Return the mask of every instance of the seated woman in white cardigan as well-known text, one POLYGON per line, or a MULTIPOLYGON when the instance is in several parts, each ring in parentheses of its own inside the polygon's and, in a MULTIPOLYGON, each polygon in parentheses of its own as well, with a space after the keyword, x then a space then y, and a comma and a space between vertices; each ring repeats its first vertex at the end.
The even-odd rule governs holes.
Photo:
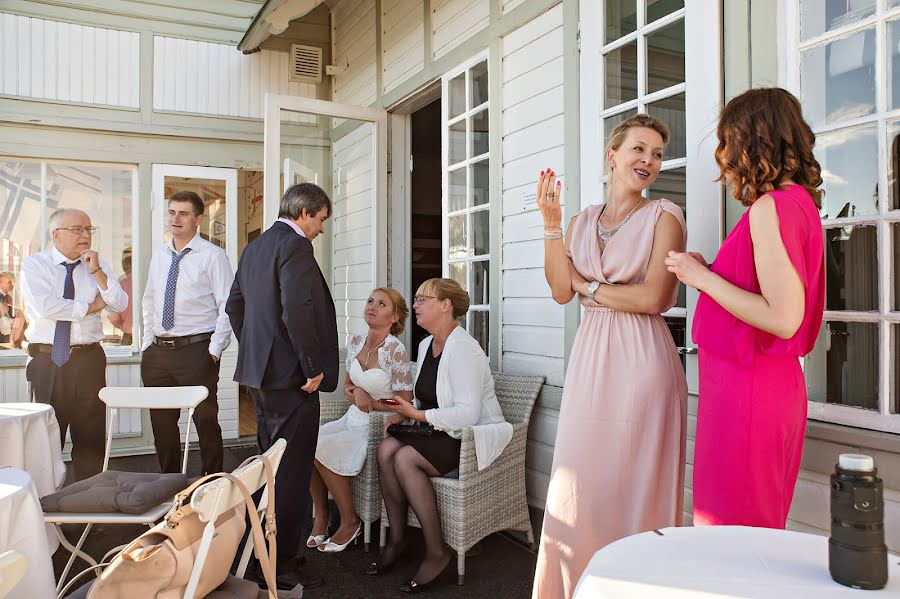
POLYGON ((435 495, 430 478, 458 469, 463 428, 474 427, 479 470, 486 467, 502 452, 512 437, 512 426, 506 423, 496 396, 488 359, 479 344, 456 321, 468 311, 469 295, 456 281, 444 278, 426 280, 418 289, 413 306, 418 324, 432 334, 421 342, 418 349, 418 365, 414 387, 416 405, 397 395, 388 407, 397 414, 388 420, 388 426, 410 418, 432 429, 429 434, 420 437, 405 435, 400 438, 389 436, 379 445, 377 454, 381 487, 390 525, 390 539, 378 562, 371 563, 365 573, 376 576, 392 567, 404 552, 407 506, 411 506, 421 526, 426 546, 425 556, 412 580, 399 586, 399 590, 406 593, 423 591, 453 562, 451 550, 444 546, 435 495))
POLYGON ((361 523, 354 506, 350 481, 361 471, 366 459, 369 434, 369 414, 373 411, 387 411, 387 406, 377 400, 399 396, 408 401, 412 399, 412 385, 411 370, 407 352, 403 344, 396 336, 403 332, 409 310, 400 292, 392 288, 377 288, 370 293, 364 311, 368 332, 353 335, 347 348, 344 394, 351 407, 340 419, 322 425, 319 430, 313 473, 310 485, 310 492, 315 508, 315 520, 306 546, 327 553, 340 552, 360 534, 361 523), (327 495, 330 490, 340 513, 340 526, 330 538, 326 538, 329 517, 327 495))

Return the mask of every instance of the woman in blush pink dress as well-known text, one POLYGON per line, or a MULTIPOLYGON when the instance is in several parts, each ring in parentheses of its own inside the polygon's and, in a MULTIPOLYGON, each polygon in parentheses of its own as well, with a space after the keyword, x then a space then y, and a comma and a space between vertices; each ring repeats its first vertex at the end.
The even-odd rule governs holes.
POLYGON ((541 172, 537 195, 545 226, 545 274, 555 301, 565 305, 577 295, 584 311, 567 367, 533 591, 535 599, 570 598, 585 567, 599 548, 631 534, 680 524, 682 513, 687 389, 684 372, 671 335, 661 314, 676 303, 678 279, 666 270, 665 259, 670 250, 684 251, 687 233, 681 208, 668 200, 645 200, 641 193, 657 179, 669 133, 668 125, 654 117, 639 114, 622 122, 611 134, 606 155, 610 182, 606 203, 587 207, 572 219, 563 243, 559 191, 553 172, 541 172))
POLYGON ((696 254, 671 253, 666 263, 682 282, 701 291, 694 318, 692 336, 699 349, 699 404, 695 445, 693 491, 694 525, 746 525, 784 529, 800 465, 807 414, 806 385, 798 358, 812 351, 822 322, 824 303, 824 249, 820 214, 822 177, 812 151, 815 138, 795 97, 780 88, 750 90, 728 102, 720 118, 716 159, 737 200, 750 207, 723 243, 711 268, 696 254))

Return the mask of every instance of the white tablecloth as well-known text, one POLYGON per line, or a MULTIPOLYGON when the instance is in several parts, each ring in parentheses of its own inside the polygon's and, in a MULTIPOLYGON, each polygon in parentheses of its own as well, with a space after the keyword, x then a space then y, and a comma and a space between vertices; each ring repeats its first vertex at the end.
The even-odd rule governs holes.
POLYGON ((889 579, 886 589, 878 591, 863 591, 846 587, 833 581, 828 571, 828 538, 804 533, 759 528, 722 526, 671 528, 661 529, 662 536, 654 532, 643 533, 620 540, 596 552, 582 576, 574 594, 575 599, 738 598, 760 598, 821 599, 851 596, 865 597, 900 596, 900 558, 888 555, 889 579))
POLYGON ((56 492, 64 484, 66 469, 62 456, 59 425, 52 407, 46 404, 36 403, 0 403, 0 466, 7 466, 21 469, 29 473, 40 497, 56 492))
POLYGON ((27 472, 13 468, 0 468, 0 552, 13 549, 25 554, 27 561, 27 568, 25 576, 6 598, 11 599, 52 599, 55 595, 55 583, 50 550, 48 546, 42 512, 36 490, 31 478, 27 472))

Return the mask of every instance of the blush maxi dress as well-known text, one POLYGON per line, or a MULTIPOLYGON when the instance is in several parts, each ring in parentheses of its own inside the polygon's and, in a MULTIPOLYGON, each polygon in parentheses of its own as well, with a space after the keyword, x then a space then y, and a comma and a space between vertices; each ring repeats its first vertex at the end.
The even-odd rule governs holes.
MULTIPOLYGON (((596 550, 619 539, 637 533, 680 524, 682 516, 687 390, 685 375, 671 335, 660 314, 640 314, 616 311, 580 296, 584 313, 575 338, 565 379, 550 482, 545 511, 533 593, 535 599, 570 598, 585 567, 596 550)), ((576 269, 587 279, 609 284, 635 284, 644 281, 658 219, 667 212, 675 217, 687 237, 682 209, 668 200, 654 200, 638 208, 601 251, 597 226, 602 204, 583 209, 573 224, 569 251, 576 269)), ((669 303, 677 301, 677 288, 669 303)))

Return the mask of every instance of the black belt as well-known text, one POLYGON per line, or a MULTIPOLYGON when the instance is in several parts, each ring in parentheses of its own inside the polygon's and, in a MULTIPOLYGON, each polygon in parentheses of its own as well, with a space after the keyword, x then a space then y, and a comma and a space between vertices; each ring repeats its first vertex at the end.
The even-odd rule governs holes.
POLYGON ((179 337, 155 337, 153 343, 156 345, 165 349, 177 349, 189 345, 211 339, 213 334, 212 332, 179 337))
MULTIPOLYGON (((52 344, 30 343, 28 346, 29 355, 34 357, 34 354, 39 353, 52 354, 53 348, 52 344)), ((72 345, 70 348, 70 355, 77 352, 101 347, 99 343, 92 343, 90 344, 72 345)))

